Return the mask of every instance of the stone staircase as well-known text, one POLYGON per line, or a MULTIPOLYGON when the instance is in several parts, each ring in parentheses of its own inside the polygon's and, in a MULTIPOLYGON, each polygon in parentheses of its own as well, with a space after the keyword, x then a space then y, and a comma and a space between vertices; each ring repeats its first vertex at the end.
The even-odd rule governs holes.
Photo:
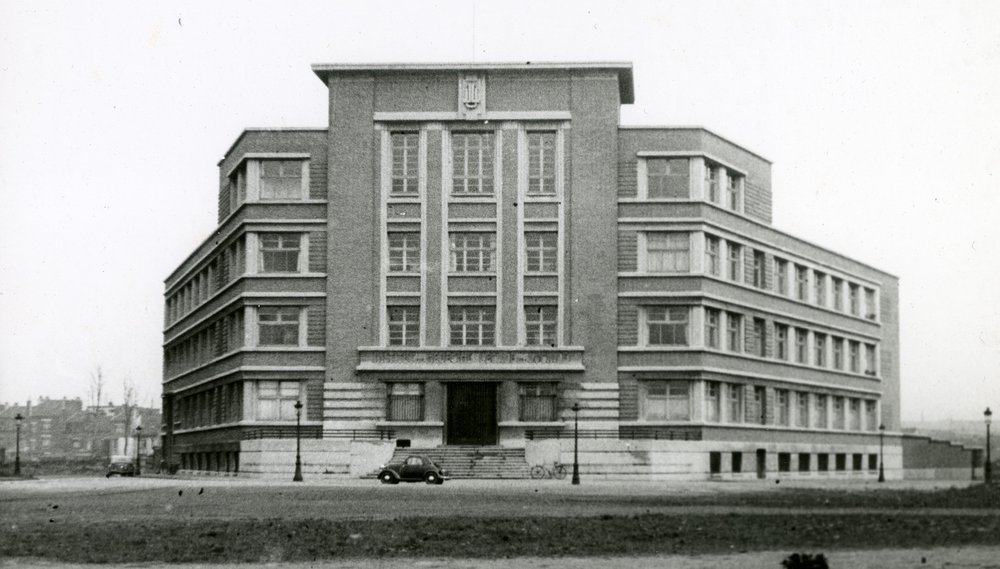
POLYGON ((525 452, 523 448, 510 448, 495 446, 443 446, 434 448, 396 448, 392 461, 401 461, 410 455, 422 455, 428 457, 449 473, 449 477, 455 479, 526 479, 530 477, 530 467, 525 460, 525 452))

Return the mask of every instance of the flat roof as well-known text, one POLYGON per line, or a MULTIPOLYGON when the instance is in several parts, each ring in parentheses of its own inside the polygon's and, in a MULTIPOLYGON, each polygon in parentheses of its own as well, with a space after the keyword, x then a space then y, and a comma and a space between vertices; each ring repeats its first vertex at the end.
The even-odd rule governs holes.
POLYGON ((634 104, 634 92, 632 62, 530 62, 436 63, 370 63, 340 64, 313 64, 312 69, 325 84, 331 74, 367 72, 374 73, 396 72, 413 73, 441 71, 532 71, 583 70, 604 70, 613 71, 618 74, 620 99, 622 104, 634 104))

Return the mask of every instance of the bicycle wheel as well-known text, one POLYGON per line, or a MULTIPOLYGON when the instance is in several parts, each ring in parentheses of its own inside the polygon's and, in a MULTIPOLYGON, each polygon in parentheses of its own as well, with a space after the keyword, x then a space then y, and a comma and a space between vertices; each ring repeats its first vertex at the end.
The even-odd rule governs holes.
POLYGON ((560 480, 564 479, 567 475, 566 467, 560 464, 556 464, 553 469, 553 477, 560 480))
POLYGON ((537 465, 532 467, 530 471, 530 475, 532 479, 540 479, 545 477, 546 472, 544 466, 537 465))

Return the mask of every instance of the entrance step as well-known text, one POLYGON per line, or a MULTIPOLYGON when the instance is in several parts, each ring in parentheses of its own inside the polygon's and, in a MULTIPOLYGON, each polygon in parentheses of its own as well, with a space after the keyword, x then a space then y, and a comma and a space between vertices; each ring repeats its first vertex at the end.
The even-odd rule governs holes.
POLYGON ((425 455, 448 472, 450 478, 459 479, 525 479, 530 477, 530 468, 525 459, 525 452, 523 448, 510 448, 495 446, 444 446, 432 448, 396 448, 392 461, 400 461, 411 455, 425 455))

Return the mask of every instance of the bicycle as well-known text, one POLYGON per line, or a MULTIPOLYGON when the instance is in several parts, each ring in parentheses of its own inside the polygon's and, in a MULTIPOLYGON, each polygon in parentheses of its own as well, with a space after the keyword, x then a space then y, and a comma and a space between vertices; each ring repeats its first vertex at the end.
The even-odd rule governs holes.
POLYGON ((531 468, 530 475, 532 479, 552 478, 560 480, 565 479, 567 472, 565 466, 557 462, 555 462, 551 468, 543 465, 536 465, 531 468))

